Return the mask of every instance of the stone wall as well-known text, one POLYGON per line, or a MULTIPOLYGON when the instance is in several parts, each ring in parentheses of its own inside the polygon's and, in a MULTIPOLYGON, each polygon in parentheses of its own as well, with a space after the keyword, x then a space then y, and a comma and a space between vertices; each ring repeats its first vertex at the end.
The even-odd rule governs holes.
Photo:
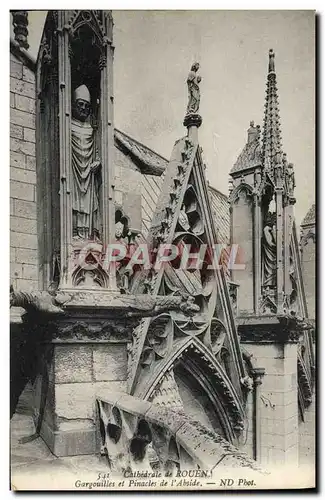
POLYGON ((52 452, 57 456, 63 456, 98 453, 100 446, 96 432, 97 413, 96 404, 96 396, 100 394, 103 398, 116 391, 126 392, 127 360, 127 351, 125 342, 118 343, 102 342, 95 343, 73 342, 58 344, 53 344, 50 357, 46 364, 46 369, 35 378, 34 389, 33 415, 36 426, 42 406, 42 395, 44 391, 44 386, 48 386, 41 429, 41 435, 52 452))
POLYGON ((38 288, 37 243, 36 208, 36 169, 35 146, 35 75, 23 61, 11 53, 10 58, 10 196, 10 233, 11 283, 15 289, 29 290, 38 288))
POLYGON ((315 401, 315 394, 314 394, 312 402, 309 408, 305 411, 304 416, 304 421, 300 420, 299 425, 299 465, 301 466, 310 465, 314 466, 315 462, 315 418, 316 414, 315 401))

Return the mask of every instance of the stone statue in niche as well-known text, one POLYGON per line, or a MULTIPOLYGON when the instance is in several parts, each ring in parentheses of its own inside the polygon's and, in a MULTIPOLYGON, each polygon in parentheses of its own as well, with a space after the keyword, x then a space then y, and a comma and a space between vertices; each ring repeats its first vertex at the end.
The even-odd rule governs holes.
POLYGON ((73 232, 74 237, 83 239, 100 238, 99 190, 101 164, 95 143, 94 132, 93 128, 89 122, 91 107, 89 90, 85 85, 81 85, 75 90, 72 108, 71 133, 72 169, 73 180, 72 185, 73 232))
POLYGON ((276 224, 275 213, 268 213, 268 214, 265 226, 263 230, 262 244, 263 254, 263 286, 274 287, 276 284, 276 224))
POLYGON ((188 91, 188 97, 189 99, 188 102, 186 115, 198 113, 200 102, 200 89, 199 85, 201 81, 201 76, 196 74, 199 68, 199 63, 195 62, 192 66, 187 79, 188 91))

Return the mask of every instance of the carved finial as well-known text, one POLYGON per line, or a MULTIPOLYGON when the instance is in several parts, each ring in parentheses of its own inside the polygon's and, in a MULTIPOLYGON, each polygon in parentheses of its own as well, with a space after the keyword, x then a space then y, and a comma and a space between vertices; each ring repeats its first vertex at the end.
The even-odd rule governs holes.
POLYGON ((275 72, 275 63, 274 58, 275 60, 275 54, 272 48, 271 50, 270 48, 269 53, 269 68, 268 72, 271 73, 275 72))
POLYGON ((14 30, 15 38, 21 48, 27 49, 29 48, 28 39, 28 28, 27 30, 28 22, 28 11, 22 10, 18 10, 16 11, 12 11, 12 18, 14 30))
POLYGON ((202 119, 198 113, 199 109, 200 101, 200 89, 199 85, 201 81, 201 76, 197 74, 199 67, 199 63, 195 62, 192 66, 187 79, 188 93, 188 102, 185 119, 184 120, 184 126, 188 127, 193 126, 199 127, 202 123, 202 119))

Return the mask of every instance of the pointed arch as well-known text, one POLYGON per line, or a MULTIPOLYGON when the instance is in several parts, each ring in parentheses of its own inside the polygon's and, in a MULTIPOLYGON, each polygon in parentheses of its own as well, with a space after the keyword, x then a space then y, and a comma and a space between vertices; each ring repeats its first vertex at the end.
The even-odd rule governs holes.
POLYGON ((155 367, 152 367, 152 375, 149 383, 147 379, 142 386, 141 379, 134 396, 147 400, 153 395, 155 389, 167 371, 178 364, 182 366, 183 371, 187 372, 190 377, 194 379, 202 392, 206 395, 221 423, 226 438, 232 442, 236 437, 237 432, 241 432, 244 426, 245 412, 237 393, 232 383, 224 369, 208 348, 195 338, 182 339, 174 344, 174 349, 172 353, 157 363, 155 367))
POLYGON ((241 182, 231 193, 229 199, 229 200, 231 204, 235 204, 239 199, 242 194, 244 194, 245 195, 247 200, 252 201, 253 195, 253 189, 250 185, 245 182, 241 182))

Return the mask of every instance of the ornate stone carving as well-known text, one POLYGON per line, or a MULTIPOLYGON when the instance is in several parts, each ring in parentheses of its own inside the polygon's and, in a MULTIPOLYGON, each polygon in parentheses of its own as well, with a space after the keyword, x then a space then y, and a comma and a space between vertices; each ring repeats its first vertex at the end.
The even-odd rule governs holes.
POLYGON ((133 296, 129 295, 99 294, 95 292, 81 292, 77 291, 69 293, 58 291, 52 295, 48 292, 44 291, 28 292, 15 292, 11 287, 10 294, 10 306, 20 307, 24 308, 27 312, 32 312, 55 314, 62 313, 66 310, 76 307, 93 308, 105 308, 107 313, 111 312, 116 317, 120 316, 127 317, 150 317, 174 310, 179 311, 190 316, 194 315, 198 310, 198 306, 194 304, 191 297, 173 296, 166 297, 162 296, 155 297, 148 295, 141 295, 133 296))
MULTIPOLYGON (((283 343, 290 342, 297 343, 302 337, 305 331, 313 328, 309 321, 293 313, 276 314, 276 321, 273 319, 269 322, 269 318, 265 318, 258 326, 255 322, 248 318, 244 320, 239 324, 238 329, 240 334, 241 342, 265 342, 283 343)), ((274 313, 272 313, 273 318, 274 318, 274 313)))
POLYGON ((28 39, 28 11, 20 10, 12 11, 12 16, 15 38, 15 40, 18 42, 19 46, 27 50, 29 48, 28 39))
POLYGON ((61 314, 64 312, 61 306, 63 304, 58 304, 55 299, 55 297, 51 295, 47 292, 38 291, 32 292, 15 292, 11 287, 10 294, 10 307, 21 307, 30 313, 53 314, 61 314))

